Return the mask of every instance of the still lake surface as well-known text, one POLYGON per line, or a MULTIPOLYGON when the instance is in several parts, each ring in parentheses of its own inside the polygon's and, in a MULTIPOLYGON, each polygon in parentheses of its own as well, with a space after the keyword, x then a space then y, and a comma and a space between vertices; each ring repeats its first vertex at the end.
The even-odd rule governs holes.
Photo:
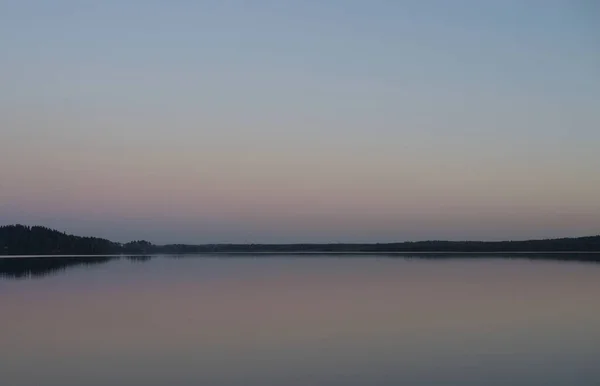
POLYGON ((600 263, 588 263, 491 258, 416 259, 365 255, 228 257, 204 256, 185 257, 0 259, 0 384, 9 386, 206 385, 241 386, 468 385, 534 385, 555 386, 600 385, 600 263))

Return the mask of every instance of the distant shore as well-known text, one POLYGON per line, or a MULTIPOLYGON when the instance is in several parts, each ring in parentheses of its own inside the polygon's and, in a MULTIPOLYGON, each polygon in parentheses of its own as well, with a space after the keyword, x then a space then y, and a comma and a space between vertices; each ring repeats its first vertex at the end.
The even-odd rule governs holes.
POLYGON ((156 245, 144 240, 139 240, 126 243, 119 243, 100 238, 76 236, 41 226, 10 225, 0 227, 0 256, 86 256, 159 255, 187 255, 191 254, 214 255, 267 255, 278 254, 313 255, 320 254, 337 255, 384 254, 429 256, 434 255, 446 256, 455 255, 517 255, 530 254, 538 256, 545 254, 600 254, 600 236, 516 241, 446 241, 440 240, 381 243, 305 243, 283 244, 178 244, 156 245))

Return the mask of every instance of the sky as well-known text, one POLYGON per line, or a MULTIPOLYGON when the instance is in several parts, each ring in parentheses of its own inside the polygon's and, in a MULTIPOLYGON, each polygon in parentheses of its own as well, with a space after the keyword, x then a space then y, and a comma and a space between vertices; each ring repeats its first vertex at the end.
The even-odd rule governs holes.
POLYGON ((499 240, 600 234, 600 5, 592 0, 419 1, 365 0, 146 1, 0 0, 0 223, 42 224, 75 234, 101 236, 117 241, 145 239, 158 243, 247 242, 373 242, 440 239, 499 240))

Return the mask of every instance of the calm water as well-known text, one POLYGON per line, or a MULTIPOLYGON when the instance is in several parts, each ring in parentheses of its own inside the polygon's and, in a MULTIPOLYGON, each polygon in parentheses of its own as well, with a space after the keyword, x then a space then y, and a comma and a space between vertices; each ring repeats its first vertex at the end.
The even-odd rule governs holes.
POLYGON ((498 259, 466 259, 434 260, 358 256, 348 257, 298 257, 273 256, 256 258, 156 257, 149 259, 32 259, 27 262, 0 260, 0 384, 9 386, 206 385, 282 386, 309 385, 474 385, 600 385, 600 264, 498 259))

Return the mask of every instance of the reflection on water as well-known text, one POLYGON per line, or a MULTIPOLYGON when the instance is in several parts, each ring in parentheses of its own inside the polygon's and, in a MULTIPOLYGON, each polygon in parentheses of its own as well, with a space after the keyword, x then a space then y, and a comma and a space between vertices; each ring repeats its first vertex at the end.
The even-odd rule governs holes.
POLYGON ((102 256, 78 256, 58 257, 48 256, 26 257, 8 257, 0 258, 0 278, 24 279, 42 277, 63 272, 70 268, 81 266, 91 266, 121 259, 125 259, 135 262, 145 262, 157 257, 178 258, 210 258, 243 257, 247 258, 264 257, 315 258, 330 257, 349 258, 367 258, 436 259, 483 259, 481 258, 562 261, 600 263, 600 253, 535 253, 513 254, 476 254, 444 253, 424 253, 420 254, 402 253, 356 254, 301 254, 287 253, 283 255, 279 254, 232 254, 222 253, 224 254, 190 255, 136 255, 102 256))
POLYGON ((141 255, 133 255, 129 256, 91 256, 53 257, 14 257, 0 259, 0 278, 6 278, 21 279, 42 277, 63 272, 70 268, 74 268, 80 266, 91 266, 106 263, 117 259, 124 258, 136 262, 144 262, 150 260, 153 256, 141 255))
POLYGON ((70 268, 80 266, 90 266, 109 262, 117 257, 27 257, 23 258, 19 257, 14 258, 4 258, 0 259, 0 277, 17 279, 41 277, 62 272, 70 268))
POLYGON ((599 264, 517 259, 423 259, 353 256, 294 258, 272 255, 268 257, 186 258, 175 259, 162 256, 0 259, 0 355, 0 384, 13 386, 196 385, 250 386, 343 385, 533 385, 564 386, 600 384, 600 349, 599 264))
POLYGON ((132 255, 130 256, 125 256, 125 258, 130 260, 134 262, 144 262, 149 260, 153 257, 149 255, 132 255))

